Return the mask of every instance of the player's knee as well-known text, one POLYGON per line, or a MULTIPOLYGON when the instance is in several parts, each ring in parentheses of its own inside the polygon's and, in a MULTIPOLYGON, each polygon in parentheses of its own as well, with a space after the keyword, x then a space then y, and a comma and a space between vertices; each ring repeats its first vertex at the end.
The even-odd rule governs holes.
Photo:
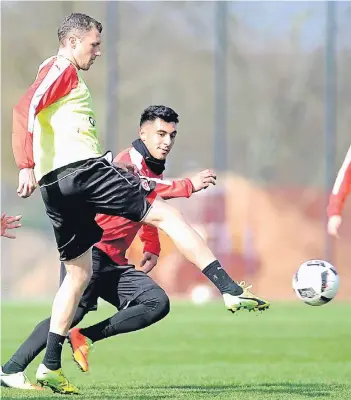
POLYGON ((163 289, 159 288, 160 289, 154 289, 158 291, 158 305, 155 311, 156 311, 156 316, 158 319, 156 320, 161 320, 167 316, 170 310, 170 302, 169 298, 163 289))
POLYGON ((89 283, 93 274, 93 270, 92 267, 88 268, 90 269, 84 270, 83 275, 84 279, 83 277, 85 284, 86 282, 86 286, 89 283))
POLYGON ((76 259, 70 260, 64 262, 67 274, 69 274, 75 285, 81 288, 87 286, 91 278, 93 273, 92 264, 92 251, 91 249, 76 259))
POLYGON ((182 213, 178 210, 172 207, 169 212, 165 214, 164 218, 159 224, 159 228, 166 231, 168 227, 177 226, 179 226, 179 223, 183 223, 184 222, 184 218, 182 213))
POLYGON ((152 319, 152 324, 166 317, 170 310, 170 302, 168 297, 164 290, 158 287, 150 290, 144 293, 137 299, 139 303, 141 303, 148 307, 150 311, 149 314, 152 319))
POLYGON ((71 278, 77 285, 82 286, 87 286, 92 276, 93 272, 92 268, 91 267, 87 268, 83 268, 80 266, 74 266, 70 265, 67 269, 67 273, 66 277, 68 274, 71 278))
POLYGON ((92 276, 92 269, 79 269, 79 270, 75 272, 75 278, 79 281, 82 286, 86 287, 88 284, 92 276))
POLYGON ((179 210, 172 206, 164 202, 157 202, 157 199, 153 204, 152 208, 152 212, 147 215, 145 221, 153 224, 159 226, 166 223, 172 224, 175 220, 183 219, 183 215, 179 210))

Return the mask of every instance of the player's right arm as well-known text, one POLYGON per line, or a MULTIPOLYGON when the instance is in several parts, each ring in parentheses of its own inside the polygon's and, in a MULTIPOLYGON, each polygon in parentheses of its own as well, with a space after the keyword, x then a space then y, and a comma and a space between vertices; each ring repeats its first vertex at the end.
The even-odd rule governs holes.
POLYGON ((13 114, 12 147, 15 160, 17 165, 20 170, 19 177, 19 185, 17 190, 19 197, 29 197, 35 189, 37 184, 35 178, 33 169, 35 165, 33 151, 33 139, 35 119, 39 112, 57 101, 68 94, 78 85, 78 77, 76 68, 66 60, 58 62, 57 58, 53 57, 41 65, 35 81, 20 100, 18 104, 14 107, 13 114))
POLYGON ((351 145, 336 178, 332 192, 330 196, 327 210, 328 218, 328 233, 333 236, 338 237, 338 231, 342 221, 342 217, 341 217, 345 201, 351 190, 351 145))

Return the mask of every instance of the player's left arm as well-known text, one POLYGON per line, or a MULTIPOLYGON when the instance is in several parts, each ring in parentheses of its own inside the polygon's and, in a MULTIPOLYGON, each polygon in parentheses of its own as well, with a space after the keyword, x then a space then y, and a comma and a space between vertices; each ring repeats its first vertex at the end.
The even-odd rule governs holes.
POLYGON ((181 180, 168 180, 149 178, 157 183, 155 190, 159 196, 166 200, 168 199, 184 197, 188 198, 194 193, 207 188, 210 185, 216 185, 216 175, 211 169, 207 169, 198 173, 192 177, 181 180))

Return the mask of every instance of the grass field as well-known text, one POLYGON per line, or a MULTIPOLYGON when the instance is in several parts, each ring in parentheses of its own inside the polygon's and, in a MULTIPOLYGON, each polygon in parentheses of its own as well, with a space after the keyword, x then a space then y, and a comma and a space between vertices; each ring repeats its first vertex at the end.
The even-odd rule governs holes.
MULTIPOLYGON (((87 374, 82 374, 71 360, 69 346, 65 345, 63 366, 66 373, 80 388, 85 399, 235 399, 250 400, 351 399, 351 331, 350 304, 332 303, 322 307, 310 307, 297 302, 292 304, 277 303, 267 312, 257 315, 243 312, 234 316, 224 310, 221 303, 216 302, 205 306, 194 306, 189 303, 173 302, 171 313, 166 319, 155 325, 142 331, 120 336, 96 343, 94 351, 91 355, 91 371, 87 374)), ((48 314, 49 305, 14 305, 4 303, 2 307, 2 363, 6 360, 39 320, 48 314)), ((41 392, 26 392, 2 389, 2 398, 36 398, 44 399, 63 397, 48 390, 41 392)), ((81 325, 88 324, 110 315, 113 309, 104 305, 99 312, 91 313, 81 325)), ((33 379, 39 358, 28 369, 28 376, 33 379)))

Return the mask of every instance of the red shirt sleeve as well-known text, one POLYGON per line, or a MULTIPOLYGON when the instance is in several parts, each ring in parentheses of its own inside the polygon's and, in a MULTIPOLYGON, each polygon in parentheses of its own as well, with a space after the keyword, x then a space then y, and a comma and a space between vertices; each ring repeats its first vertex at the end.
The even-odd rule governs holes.
POLYGON ((192 195, 193 191, 193 186, 190 179, 187 178, 183 180, 169 180, 157 179, 149 178, 157 182, 155 190, 159 196, 166 200, 168 199, 177 198, 183 197, 188 198, 192 195))
POLYGON ((41 68, 35 81, 14 108, 13 113, 12 147, 16 163, 20 169, 25 168, 34 168, 33 145, 33 135, 35 118, 40 111, 49 106, 68 94, 78 85, 78 77, 76 68, 71 63, 64 66, 59 65, 54 58, 41 68))
POLYGON ((335 215, 341 215, 345 201, 351 190, 351 145, 347 154, 341 168, 338 173, 332 192, 330 196, 327 211, 328 217, 335 215))
POLYGON ((139 231, 139 235, 140 239, 144 245, 144 252, 149 252, 159 256, 161 248, 160 243, 158 231, 158 229, 152 226, 148 225, 142 225, 141 229, 139 231))

